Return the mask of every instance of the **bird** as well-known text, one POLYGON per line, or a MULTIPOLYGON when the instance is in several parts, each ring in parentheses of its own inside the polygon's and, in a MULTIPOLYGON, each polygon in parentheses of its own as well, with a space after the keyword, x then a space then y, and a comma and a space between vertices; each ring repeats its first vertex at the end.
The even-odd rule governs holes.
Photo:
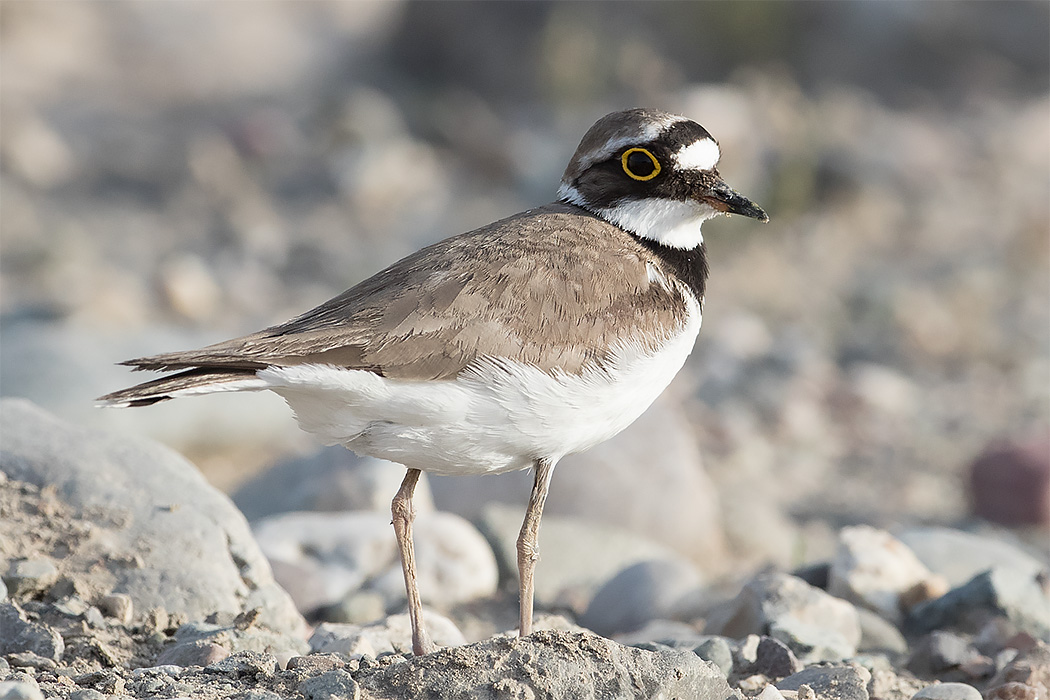
POLYGON ((586 450, 616 435, 643 413, 679 372, 698 337, 709 267, 700 225, 715 216, 735 214, 767 223, 768 215, 748 198, 732 189, 719 174, 720 146, 704 127, 689 118, 653 109, 632 109, 604 115, 586 132, 563 173, 555 201, 422 248, 308 312, 262 331, 195 350, 166 353, 122 362, 135 369, 168 372, 165 376, 100 397, 100 405, 134 408, 180 397, 232 391, 274 391, 288 403, 300 427, 329 443, 402 465, 408 470, 390 506, 403 573, 415 656, 437 650, 423 624, 413 542, 413 494, 422 471, 442 475, 477 475, 531 469, 533 483, 516 545, 519 580, 519 638, 531 634, 539 525, 555 466, 563 456, 586 450))

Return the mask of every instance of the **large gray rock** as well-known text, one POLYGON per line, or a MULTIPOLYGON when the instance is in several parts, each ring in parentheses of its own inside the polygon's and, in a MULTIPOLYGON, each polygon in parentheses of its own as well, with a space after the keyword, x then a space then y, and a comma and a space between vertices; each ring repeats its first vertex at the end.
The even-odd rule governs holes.
POLYGON ((808 686, 817 700, 869 700, 868 685, 872 677, 870 671, 860 665, 848 664, 846 665, 818 666, 804 669, 776 683, 776 687, 782 691, 799 691, 804 686, 808 686))
MULTIPOLYGON (((392 500, 405 476, 405 468, 389 461, 359 456, 341 446, 325 447, 311 455, 284 460, 241 486, 232 496, 235 503, 250 521, 283 512, 314 511, 375 510, 389 514, 392 500)), ((417 513, 434 511, 434 507, 425 473, 417 485, 413 500, 417 513)))
MULTIPOLYGON (((583 453, 568 456, 557 464, 543 518, 565 516, 621 528, 663 545, 695 561, 720 561, 726 551, 718 492, 704 468, 693 430, 679 401, 665 395, 621 434, 583 453)), ((486 503, 499 502, 515 505, 523 514, 533 479, 530 471, 483 477, 431 477, 430 486, 438 509, 454 512, 477 522, 486 503)))
POLYGON ((746 584, 736 598, 720 606, 711 612, 705 629, 706 633, 738 638, 751 634, 770 636, 786 644, 799 659, 807 662, 845 659, 854 655, 861 638, 861 628, 856 608, 846 601, 834 597, 794 576, 779 573, 758 575, 746 584))
POLYGON ((434 697, 485 700, 504 698, 562 699, 679 697, 712 700, 739 698, 718 669, 689 651, 673 650, 654 652, 618 645, 610 640, 584 633, 541 631, 523 639, 496 637, 466 646, 448 649, 378 669, 363 670, 354 677, 362 689, 376 698, 434 697))
POLYGON ((93 527, 93 535, 61 562, 64 572, 72 572, 94 590, 127 594, 138 612, 161 606, 195 621, 215 612, 235 614, 261 607, 260 625, 301 637, 306 626, 286 592, 274 582, 270 568, 251 535, 247 522, 226 496, 210 486, 192 464, 168 448, 150 441, 108 434, 66 424, 26 400, 7 399, 0 402, 0 427, 3 435, 0 468, 10 479, 53 488, 57 498, 76 510, 93 527))
MULTIPOLYGON (((365 590, 380 593, 387 611, 399 607, 405 600, 404 580, 389 512, 355 511, 340 513, 287 513, 270 517, 255 523, 255 534, 263 551, 273 564, 278 581, 286 583, 300 609, 306 611, 335 604, 354 591, 365 590), (300 586, 301 580, 311 581, 311 589, 300 586)), ((499 577, 495 558, 487 542, 470 523, 451 513, 432 512, 419 514, 415 522, 414 538, 419 589, 424 602, 441 608, 492 595, 496 591, 499 577)))

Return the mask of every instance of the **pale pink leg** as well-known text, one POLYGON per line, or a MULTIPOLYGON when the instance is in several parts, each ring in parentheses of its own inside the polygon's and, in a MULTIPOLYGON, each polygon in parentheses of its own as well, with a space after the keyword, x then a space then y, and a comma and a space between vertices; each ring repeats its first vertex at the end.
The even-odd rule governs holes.
POLYGON ((517 542, 517 561, 519 572, 520 611, 519 638, 531 634, 533 612, 534 592, 534 572, 538 554, 537 540, 541 515, 555 464, 555 462, 542 459, 535 463, 534 483, 526 513, 517 542))
POLYGON ((415 514, 412 497, 421 472, 416 469, 408 469, 406 476, 392 502, 392 522, 395 532, 401 560, 408 600, 408 605, 411 624, 413 653, 418 657, 437 650, 437 646, 428 638, 422 618, 422 605, 418 589, 412 529, 415 514))

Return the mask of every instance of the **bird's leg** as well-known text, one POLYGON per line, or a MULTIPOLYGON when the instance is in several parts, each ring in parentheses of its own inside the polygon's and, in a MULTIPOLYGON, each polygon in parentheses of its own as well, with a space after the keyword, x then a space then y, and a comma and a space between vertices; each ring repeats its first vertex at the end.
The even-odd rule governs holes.
POLYGON ((541 459, 535 463, 534 482, 524 520, 517 541, 517 561, 519 572, 520 613, 519 630, 519 638, 531 634, 533 611, 534 588, 533 584, 535 567, 538 556, 537 540, 540 520, 555 463, 551 460, 541 459))
POLYGON ((412 631, 412 645, 414 655, 421 656, 438 649, 427 635, 422 617, 422 605, 418 589, 412 529, 415 513, 412 497, 421 472, 416 469, 408 469, 406 476, 391 504, 393 526, 395 531, 407 593, 409 613, 412 631))

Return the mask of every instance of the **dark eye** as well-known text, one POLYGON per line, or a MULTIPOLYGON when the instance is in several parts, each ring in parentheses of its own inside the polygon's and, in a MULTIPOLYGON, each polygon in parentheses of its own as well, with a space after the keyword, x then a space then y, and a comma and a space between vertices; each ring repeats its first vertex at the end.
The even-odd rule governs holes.
POLYGON ((648 150, 641 148, 631 148, 624 152, 621 159, 623 169, 626 174, 633 179, 641 181, 651 180, 659 174, 661 167, 656 157, 648 150))

